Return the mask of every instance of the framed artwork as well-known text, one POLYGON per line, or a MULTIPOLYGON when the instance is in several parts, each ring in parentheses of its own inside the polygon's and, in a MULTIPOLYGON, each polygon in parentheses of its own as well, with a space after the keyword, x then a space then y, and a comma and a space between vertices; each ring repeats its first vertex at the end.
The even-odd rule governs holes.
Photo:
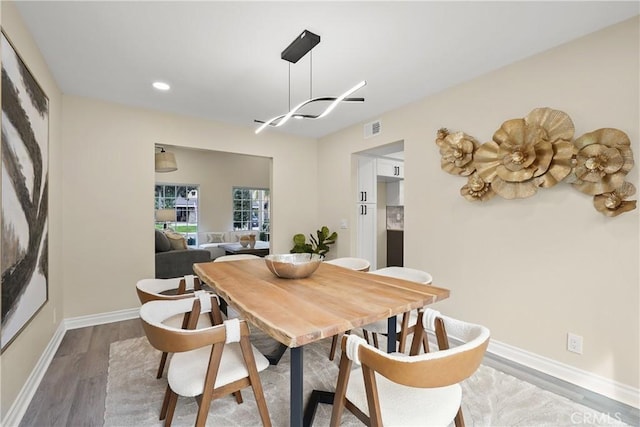
POLYGON ((2 156, 1 261, 1 322, 0 339, 2 352, 7 348, 48 300, 48 168, 49 100, 4 33, 1 34, 2 94, 1 144, 2 156))

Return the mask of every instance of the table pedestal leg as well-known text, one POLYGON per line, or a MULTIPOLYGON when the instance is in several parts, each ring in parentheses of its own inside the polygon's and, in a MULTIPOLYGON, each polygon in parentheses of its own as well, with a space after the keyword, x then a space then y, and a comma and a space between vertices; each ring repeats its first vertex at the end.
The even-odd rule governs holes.
POLYGON ((387 353, 392 353, 396 351, 396 342, 397 338, 396 333, 396 315, 388 318, 387 351, 387 353))
POLYGON ((290 352, 291 363, 290 370, 290 427, 302 427, 303 423, 303 347, 291 347, 290 352))

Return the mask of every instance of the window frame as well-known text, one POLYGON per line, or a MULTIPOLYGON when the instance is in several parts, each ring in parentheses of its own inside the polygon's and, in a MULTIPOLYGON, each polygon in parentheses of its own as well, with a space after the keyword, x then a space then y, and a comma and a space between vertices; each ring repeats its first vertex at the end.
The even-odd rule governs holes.
MULTIPOLYGON (((154 209, 176 209, 176 221, 170 223, 170 227, 177 232, 185 236, 188 245, 193 246, 197 244, 197 235, 199 227, 199 184, 191 184, 164 182, 156 182, 154 188, 154 209), (194 189, 196 193, 196 197, 187 197, 194 189), (163 189, 159 195, 158 191, 159 186, 163 189), (173 189, 167 192, 167 188, 173 189)), ((164 222, 155 221, 155 228, 164 229, 164 222)))
POLYGON ((232 208, 232 229, 235 231, 253 231, 259 233, 258 238, 263 241, 269 241, 270 237, 270 224, 271 212, 270 189, 260 187, 232 186, 231 196, 232 208), (237 192, 242 192, 241 197, 237 197, 237 192))

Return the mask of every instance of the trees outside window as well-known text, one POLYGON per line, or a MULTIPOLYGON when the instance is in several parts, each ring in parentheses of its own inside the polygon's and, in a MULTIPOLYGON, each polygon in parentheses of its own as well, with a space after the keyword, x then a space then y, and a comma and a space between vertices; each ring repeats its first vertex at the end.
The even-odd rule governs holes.
MULTIPOLYGON (((156 184, 155 189, 155 209, 175 209, 176 213, 176 222, 168 225, 176 231, 184 235, 187 239, 188 244, 195 246, 198 228, 198 195, 199 185, 171 184, 156 184)), ((164 223, 160 222, 156 222, 156 228, 163 228, 164 223)))
POLYGON ((238 230, 257 231, 259 240, 268 241, 270 230, 270 190, 268 189, 241 187, 233 187, 232 192, 233 216, 233 229, 238 230))

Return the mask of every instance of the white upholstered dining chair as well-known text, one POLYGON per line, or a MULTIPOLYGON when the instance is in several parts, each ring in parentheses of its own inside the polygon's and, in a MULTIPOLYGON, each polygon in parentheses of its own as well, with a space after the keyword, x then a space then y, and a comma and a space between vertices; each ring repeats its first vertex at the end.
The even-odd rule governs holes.
POLYGON ((438 426, 448 426, 454 420, 456 427, 464 427, 464 421, 461 408, 462 396, 461 382, 475 373, 481 363, 490 339, 490 332, 486 327, 454 319, 427 308, 418 315, 420 323, 414 334, 411 349, 419 351, 425 330, 434 331, 438 340, 439 351, 408 356, 400 353, 387 354, 368 344, 360 337, 353 335, 344 336, 342 340, 342 352, 330 426, 338 427, 345 407, 368 426, 415 426, 419 425, 438 426), (458 347, 449 348, 448 335, 462 342, 458 347), (352 362, 361 366, 352 370, 352 362))
MULTIPOLYGON (((260 257, 256 255, 252 254, 231 254, 218 257, 212 261, 215 262, 224 262, 242 260, 256 259, 260 259, 260 257)), ((228 318, 234 318, 239 317, 239 313, 232 307, 228 306, 226 302, 222 301, 222 309, 225 314, 228 318)))
POLYGON ((170 301, 151 301, 141 305, 140 314, 146 335, 151 345, 160 351, 173 353, 167 373, 168 384, 160 415, 160 420, 165 420, 165 426, 170 426, 173 418, 178 396, 195 397, 199 405, 195 426, 205 426, 212 399, 234 393, 238 403, 243 403, 239 390, 251 386, 263 426, 272 426, 259 374, 269 366, 269 362, 249 341, 249 326, 244 320, 236 319, 226 320, 223 324, 200 329, 193 329, 196 317, 202 311, 217 309, 217 295, 200 292, 192 298, 170 301), (169 326, 165 323, 165 319, 191 312, 190 320, 187 330, 169 326))
POLYGON ((337 265, 346 268, 354 270, 368 272, 370 267, 370 262, 364 258, 350 257, 342 257, 324 261, 325 263, 330 264, 337 265))
MULTIPOLYGON (((194 292, 201 290, 201 284, 199 278, 193 275, 188 275, 183 277, 164 279, 141 279, 136 284, 136 291, 141 304, 151 301, 160 300, 174 300, 194 297, 194 292)), ((216 319, 214 311, 210 311, 200 313, 196 327, 198 328, 207 327, 222 323, 222 318, 216 319)), ((177 327, 185 328, 188 321, 188 315, 179 315, 165 320, 166 324, 177 327)), ((157 373, 157 379, 162 377, 168 354, 163 351, 157 373)))
MULTIPOLYGON (((427 285, 432 283, 432 276, 426 272, 421 270, 405 267, 394 266, 382 268, 369 273, 389 277, 394 277, 422 284, 427 285)), ((404 313, 396 324, 396 332, 398 335, 399 346, 398 351, 402 353, 405 349, 408 336, 414 331, 419 310, 404 313)), ((378 348, 378 334, 387 334, 387 320, 383 319, 367 325, 363 327, 363 331, 366 341, 369 342, 369 338, 368 334, 371 333, 373 338, 373 344, 378 348)))
MULTIPOLYGON (((352 257, 341 257, 330 260, 324 261, 325 263, 339 266, 345 268, 357 271, 368 272, 370 267, 370 262, 364 258, 352 257)), ((333 360, 334 358, 338 343, 339 335, 334 335, 332 338, 332 342, 329 355, 329 360, 333 360)))

